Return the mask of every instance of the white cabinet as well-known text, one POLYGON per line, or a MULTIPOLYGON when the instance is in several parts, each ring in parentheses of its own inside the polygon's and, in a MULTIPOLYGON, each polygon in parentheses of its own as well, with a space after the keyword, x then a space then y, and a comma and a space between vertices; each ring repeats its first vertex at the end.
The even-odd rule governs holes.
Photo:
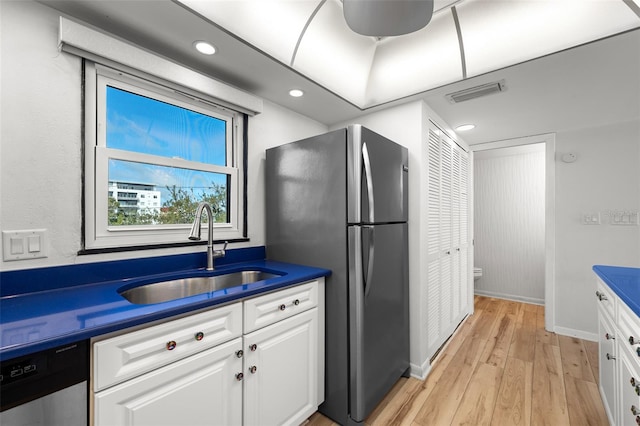
POLYGON ((301 423, 317 410, 318 404, 317 388, 318 372, 318 364, 317 307, 248 334, 244 338, 245 361, 244 406, 244 425, 297 425, 301 423))
POLYGON ((459 323, 470 311, 472 296, 470 257, 469 206, 469 155, 431 121, 429 127, 425 163, 428 164, 427 185, 426 245, 427 249, 427 355, 432 356, 453 332, 459 323))
POLYGON ((234 377, 242 371, 242 359, 236 355, 242 348, 242 339, 239 337, 231 341, 135 378, 96 394, 95 399, 95 424, 124 426, 143 425, 155 426, 198 425, 240 425, 242 418, 242 382, 234 377))
POLYGON ((597 293, 598 303, 600 378, 600 391, 610 423, 622 426, 640 424, 640 318, 632 312, 629 308, 602 280, 598 279, 597 293))
POLYGON ((95 426, 116 425, 136 426, 145 425, 298 425, 315 412, 324 399, 324 277, 313 281, 218 308, 95 341, 92 348, 91 420, 95 426))

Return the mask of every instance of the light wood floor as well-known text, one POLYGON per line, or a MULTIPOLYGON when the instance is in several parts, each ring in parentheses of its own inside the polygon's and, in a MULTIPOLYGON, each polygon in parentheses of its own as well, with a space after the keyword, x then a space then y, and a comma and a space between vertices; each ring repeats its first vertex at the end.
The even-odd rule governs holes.
MULTIPOLYGON (((549 333, 544 330, 544 308, 540 306, 491 298, 475 296, 475 314, 467 318, 435 361, 431 372, 425 381, 402 378, 366 420, 366 425, 409 425, 413 426, 442 425, 494 425, 498 426, 537 425, 565 426, 609 425, 598 390, 598 343, 549 333)), ((329 419, 316 412, 309 420, 306 426, 321 426, 336 425, 329 419)))

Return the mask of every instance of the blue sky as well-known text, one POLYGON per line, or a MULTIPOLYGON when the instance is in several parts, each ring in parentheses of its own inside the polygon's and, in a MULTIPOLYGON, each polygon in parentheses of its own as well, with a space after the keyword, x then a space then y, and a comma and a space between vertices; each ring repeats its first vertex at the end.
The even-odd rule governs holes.
MULTIPOLYGON (((107 86, 107 147, 172 158, 178 158, 218 165, 226 165, 225 121, 196 112, 107 86)), ((165 187, 175 185, 187 188, 193 187, 196 194, 209 185, 212 180, 221 183, 227 182, 224 175, 114 160, 109 161, 109 180, 154 184, 162 193, 162 202, 166 201, 168 197, 165 187)))

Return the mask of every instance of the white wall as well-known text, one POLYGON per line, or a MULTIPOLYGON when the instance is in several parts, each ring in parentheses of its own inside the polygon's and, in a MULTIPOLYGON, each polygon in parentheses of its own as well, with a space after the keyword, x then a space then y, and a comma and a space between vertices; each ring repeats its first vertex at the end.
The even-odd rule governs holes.
POLYGON ((474 285, 477 294, 543 304, 545 291, 545 144, 528 145, 480 151, 474 153, 474 244, 475 266, 483 268, 483 275, 474 285))
MULTIPOLYGON (((81 62, 78 57, 57 51, 59 12, 40 4, 28 1, 0 2, 0 38, 2 57, 0 67, 0 85, 2 92, 0 107, 1 124, 0 129, 0 230, 11 230, 44 228, 48 230, 48 258, 1 263, 1 270, 10 270, 138 257, 145 257, 205 250, 188 248, 153 250, 97 255, 78 256, 76 252, 81 249, 82 195, 81 62)), ((266 101, 263 113, 249 120, 248 181, 248 231, 250 243, 232 244, 231 248, 265 245, 264 206, 264 148, 324 132, 327 126, 266 101)))
POLYGON ((559 333, 595 338, 597 334, 597 308, 594 294, 596 287, 595 276, 591 269, 594 264, 603 264, 636 267, 640 267, 640 226, 618 226, 610 224, 608 213, 618 210, 640 212, 640 120, 630 122, 616 123, 606 126, 556 133, 556 270, 555 275, 556 329, 559 333), (601 225, 583 225, 581 221, 582 213, 601 213, 601 225), (574 163, 565 163, 560 160, 562 154, 571 152, 578 156, 574 163))

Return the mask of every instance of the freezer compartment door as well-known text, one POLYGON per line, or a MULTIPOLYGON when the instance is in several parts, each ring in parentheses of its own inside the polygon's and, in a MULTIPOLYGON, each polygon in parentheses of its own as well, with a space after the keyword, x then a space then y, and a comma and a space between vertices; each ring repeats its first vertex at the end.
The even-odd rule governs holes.
POLYGON ((360 125, 350 125, 348 129, 347 137, 348 157, 347 163, 349 167, 347 187, 348 195, 348 222, 353 224, 364 223, 370 224, 378 223, 402 222, 407 221, 408 213, 408 200, 407 196, 408 176, 408 153, 407 149, 360 125))
POLYGON ((350 226, 348 230, 349 240, 349 300, 350 342, 350 415, 354 421, 363 421, 371 412, 409 366, 408 270, 407 251, 407 224, 389 224, 383 225, 350 226))

